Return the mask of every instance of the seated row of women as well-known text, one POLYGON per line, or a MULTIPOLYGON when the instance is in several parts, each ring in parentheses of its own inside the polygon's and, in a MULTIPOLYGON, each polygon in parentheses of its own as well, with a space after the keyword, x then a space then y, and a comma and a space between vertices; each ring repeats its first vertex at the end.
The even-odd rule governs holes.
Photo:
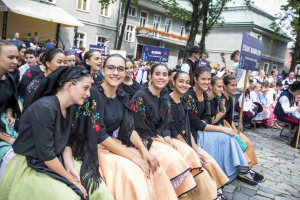
POLYGON ((195 72, 195 87, 190 87, 190 76, 184 72, 176 72, 172 81, 174 89, 170 95, 165 87, 169 81, 168 70, 165 65, 157 64, 150 68, 150 81, 138 90, 132 79, 132 62, 117 54, 109 55, 105 61, 102 70, 103 80, 97 82, 93 68, 99 55, 95 52, 90 52, 90 57, 84 60, 86 68, 61 66, 65 58, 63 54, 55 49, 47 52, 43 61, 47 71, 42 78, 36 77, 27 88, 24 107, 18 127, 14 126, 16 116, 20 116, 17 100, 18 96, 13 78, 10 74, 16 65, 18 53, 16 47, 9 43, 0 41, 0 66, 1 90, 6 94, 0 98, 1 125, 1 164, 0 169, 1 175, 0 188, 1 196, 5 199, 149 199, 226 199, 222 194, 222 188, 236 178, 253 185, 264 181, 264 177, 250 169, 258 162, 253 147, 249 139, 241 133, 237 136, 237 131, 232 119, 233 106, 230 95, 235 93, 237 85, 235 78, 230 76, 221 79, 215 78, 211 80, 210 70, 206 68, 197 68, 195 72), (219 102, 216 97, 224 99, 219 102))

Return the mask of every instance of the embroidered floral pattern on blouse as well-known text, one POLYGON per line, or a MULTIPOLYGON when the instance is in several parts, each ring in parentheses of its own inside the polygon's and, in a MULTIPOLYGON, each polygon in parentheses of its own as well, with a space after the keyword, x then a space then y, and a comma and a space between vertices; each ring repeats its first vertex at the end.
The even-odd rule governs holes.
POLYGON ((141 113, 145 119, 146 117, 146 112, 145 114, 146 109, 144 105, 143 107, 143 101, 141 97, 136 98, 138 99, 133 99, 130 101, 131 105, 131 110, 135 112, 141 112, 141 113))
POLYGON ((190 96, 184 97, 184 99, 186 108, 189 112, 197 114, 198 113, 197 104, 196 106, 197 101, 191 96, 193 95, 188 95, 190 96))
POLYGON ((32 75, 30 70, 28 70, 26 74, 26 72, 22 75, 25 76, 26 76, 30 78, 32 75))
POLYGON ((82 116, 86 116, 90 117, 94 129, 95 127, 96 131, 100 131, 100 125, 96 122, 99 117, 99 113, 93 113, 92 110, 96 109, 97 103, 95 100, 92 100, 90 103, 87 98, 84 104, 84 105, 79 108, 79 112, 76 112, 76 118, 82 119, 82 116))
POLYGON ((39 81, 38 80, 34 80, 27 86, 27 90, 29 93, 34 91, 35 90, 39 87, 39 81))

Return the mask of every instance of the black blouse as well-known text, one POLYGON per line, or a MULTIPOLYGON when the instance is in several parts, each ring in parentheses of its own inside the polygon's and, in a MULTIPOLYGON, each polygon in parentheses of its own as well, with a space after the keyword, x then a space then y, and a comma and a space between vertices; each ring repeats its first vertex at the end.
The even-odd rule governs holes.
POLYGON ((182 96, 182 100, 184 103, 185 107, 188 111, 189 114, 191 131, 193 135, 195 140, 197 140, 198 136, 197 130, 205 131, 204 130, 206 126, 206 125, 211 123, 211 112, 210 101, 208 96, 206 92, 203 92, 204 99, 203 101, 199 101, 193 87, 190 87, 188 91, 182 96))
MULTIPOLYGON (((16 117, 19 117, 20 112, 17 99, 17 91, 15 81, 11 74, 7 73, 5 75, 5 80, 0 80, 0 114, 6 111, 5 110, 5 109, 10 108, 12 108, 14 112, 13 111, 13 115, 15 112, 18 116, 16 117)), ((6 127, 2 121, 0 119, 0 131, 5 132, 6 132, 6 127)))
POLYGON ((131 146, 130 138, 132 133, 134 129, 134 123, 132 113, 130 109, 129 101, 128 96, 123 90, 117 89, 116 93, 116 97, 114 99, 110 99, 105 95, 104 90, 101 84, 97 84, 92 86, 90 92, 90 96, 87 100, 84 105, 80 107, 80 111, 76 115, 78 118, 78 125, 76 130, 79 134, 86 135, 89 137, 92 135, 97 138, 97 144, 101 143, 110 136, 111 136, 113 131, 114 131, 120 127, 119 132, 117 139, 120 139, 122 143, 128 146, 131 146), (109 121, 111 119, 113 123, 109 121))
MULTIPOLYGON (((122 121, 123 121, 124 111, 124 106, 117 96, 114 98, 107 98, 106 104, 104 112, 104 123, 101 127, 100 131, 100 135, 106 135, 106 133, 110 136, 111 136, 113 135, 113 131, 117 130, 120 126, 122 121)), ((107 137, 104 139, 103 137, 102 141, 104 141, 107 137)))
POLYGON ((119 86, 118 88, 119 88, 125 91, 129 97, 130 101, 134 95, 137 91, 141 89, 141 85, 137 82, 134 80, 133 79, 133 83, 132 85, 128 85, 122 82, 119 86))
POLYGON ((23 104, 24 104, 27 88, 32 81, 38 76, 45 77, 44 72, 41 70, 39 65, 34 65, 36 66, 31 67, 25 71, 25 72, 22 76, 22 78, 20 82, 19 83, 18 88, 19 94, 19 98, 23 104))
POLYGON ((67 109, 67 114, 65 119, 63 116, 61 110, 59 101, 56 96, 48 96, 40 99, 31 105, 26 111, 23 115, 21 121, 20 119, 19 135, 13 145, 15 153, 37 159, 40 161, 48 161, 53 159, 62 154, 64 150, 67 145, 70 133, 75 112, 74 108, 72 106, 67 109))
MULTIPOLYGON (((131 108, 134 113, 134 119, 135 127, 140 136, 144 139, 148 140, 150 145, 152 142, 150 137, 157 137, 157 135, 164 137, 171 136, 170 128, 172 121, 171 108, 171 104, 167 95, 162 92, 160 93, 160 97, 153 95, 150 91, 148 87, 144 87, 144 88, 138 91, 134 96, 131 101, 131 108)), ((148 150, 150 147, 148 145, 148 150)))

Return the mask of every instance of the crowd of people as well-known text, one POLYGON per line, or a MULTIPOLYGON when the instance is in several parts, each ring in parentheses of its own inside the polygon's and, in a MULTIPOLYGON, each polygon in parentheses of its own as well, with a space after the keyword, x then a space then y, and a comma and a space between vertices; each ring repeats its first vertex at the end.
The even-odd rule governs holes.
MULTIPOLYGON (((169 70, 163 63, 148 62, 126 59, 118 54, 102 55, 97 51, 84 51, 80 54, 55 48, 34 50, 17 47, 11 42, 0 40, 0 87, 1 91, 0 102, 0 191, 2 199, 73 199, 133 200, 152 199, 163 200, 182 199, 225 200, 222 190, 236 178, 248 184, 256 185, 265 181, 265 177, 251 169, 258 161, 252 143, 243 133, 238 134, 232 115, 238 107, 240 101, 236 104, 240 70, 237 65, 235 71, 223 78, 212 75, 209 68, 196 66, 195 61, 200 59, 200 49, 194 46, 190 51, 191 57, 180 66, 184 69, 169 70)), ((248 95, 245 101, 244 112, 244 121, 249 124, 258 113, 273 112, 272 119, 276 117, 282 121, 299 123, 299 103, 300 83, 296 81, 289 85, 287 91, 278 96, 279 100, 274 98, 281 87, 280 83, 266 84, 260 73, 253 86, 249 86, 248 95), (262 98, 260 92, 267 93, 262 98)), ((268 120, 263 113, 262 119, 269 125, 270 113, 268 120)), ((234 52, 232 57, 236 60, 239 52, 234 52)))

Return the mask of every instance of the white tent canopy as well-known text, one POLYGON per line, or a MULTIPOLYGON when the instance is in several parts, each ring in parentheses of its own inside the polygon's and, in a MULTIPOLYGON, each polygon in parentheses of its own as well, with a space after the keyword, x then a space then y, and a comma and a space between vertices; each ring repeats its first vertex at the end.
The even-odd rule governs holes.
POLYGON ((2 0, 2 5, 4 2, 4 5, 0 6, 0 12, 9 11, 18 14, 47 21, 56 23, 60 23, 62 27, 82 27, 85 25, 79 21, 68 13, 62 9, 58 7, 37 2, 29 0, 2 0))

